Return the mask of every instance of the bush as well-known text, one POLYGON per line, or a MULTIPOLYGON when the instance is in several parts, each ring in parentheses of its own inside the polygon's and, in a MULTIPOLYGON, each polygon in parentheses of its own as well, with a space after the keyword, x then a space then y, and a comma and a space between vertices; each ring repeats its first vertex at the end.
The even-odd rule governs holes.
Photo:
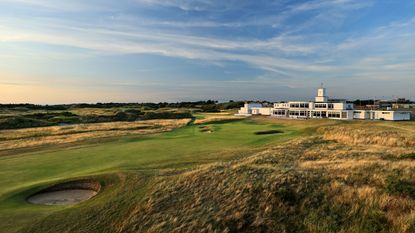
POLYGON ((81 117, 81 123, 98 123, 109 122, 114 121, 115 116, 106 116, 96 115, 92 114, 94 115, 86 115, 81 117))
POLYGON ((227 110, 232 109, 238 109, 242 107, 243 107, 244 103, 244 102, 241 101, 235 102, 231 100, 231 101, 224 103, 222 103, 218 104, 220 109, 223 109, 227 110))
POLYGON ((205 112, 212 112, 210 113, 220 112, 220 109, 217 108, 219 107, 215 104, 211 104, 209 105, 205 105, 201 107, 202 111, 205 112))
POLYGON ((146 112, 143 116, 139 117, 143 120, 156 119, 180 119, 189 118, 193 118, 193 116, 191 113, 187 112, 180 113, 172 112, 146 112))
POLYGON ((123 112, 125 112, 129 114, 142 115, 143 114, 140 110, 136 109, 128 109, 123 112))
POLYGON ((81 121, 81 119, 77 116, 68 116, 70 117, 62 116, 58 116, 51 119, 50 118, 50 122, 58 124, 71 124, 80 123, 81 121))
POLYGON ((30 118, 18 116, 19 117, 8 118, 0 120, 0 129, 15 129, 24 128, 37 127, 50 126, 54 124, 52 123, 47 121, 30 118))
POLYGON ((114 121, 137 121, 135 120, 139 119, 140 115, 142 115, 141 111, 139 111, 129 110, 131 111, 117 112, 114 117, 114 121))
POLYGON ((62 117, 60 116, 67 117, 77 117, 77 115, 70 112, 46 112, 44 113, 37 113, 25 115, 25 117, 42 120, 49 120, 55 117, 62 117))
POLYGON ((0 119, 0 129, 12 129, 36 127, 57 125, 62 124, 91 123, 99 123, 119 121, 130 121, 154 119, 175 119, 194 118, 190 112, 150 112, 144 113, 139 110, 130 108, 124 111, 119 111, 113 115, 95 115, 95 114, 80 116, 70 112, 49 112, 28 114, 23 116, 14 116, 0 119))

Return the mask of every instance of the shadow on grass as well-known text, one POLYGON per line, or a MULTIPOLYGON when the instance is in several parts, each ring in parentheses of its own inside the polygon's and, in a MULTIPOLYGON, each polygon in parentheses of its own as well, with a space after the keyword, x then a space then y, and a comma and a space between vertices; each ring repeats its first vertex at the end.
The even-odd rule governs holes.
POLYGON ((253 133, 256 135, 265 135, 276 134, 280 134, 284 133, 284 131, 278 130, 268 130, 264 131, 260 131, 253 133))

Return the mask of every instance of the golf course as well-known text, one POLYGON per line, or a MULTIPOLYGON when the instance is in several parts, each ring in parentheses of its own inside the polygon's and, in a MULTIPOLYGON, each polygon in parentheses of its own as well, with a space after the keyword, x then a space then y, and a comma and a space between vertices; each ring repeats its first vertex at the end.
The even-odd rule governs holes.
MULTIPOLYGON (((121 176, 128 180, 132 178, 143 182, 134 186, 134 191, 131 195, 138 194, 133 199, 137 199, 153 180, 165 171, 171 171, 189 169, 202 164, 233 159, 248 154, 262 146, 280 141, 287 140, 300 134, 302 129, 294 127, 287 127, 277 124, 261 123, 257 121, 244 121, 238 120, 231 122, 206 124, 213 130, 209 133, 200 130, 201 126, 193 124, 165 133, 137 136, 129 136, 107 139, 103 142, 98 141, 62 147, 62 145, 50 146, 46 149, 27 151, 21 154, 3 155, 0 159, 0 174, 2 178, 0 182, 0 229, 5 229, 9 232, 15 232, 50 216, 67 212, 75 214, 77 210, 98 205, 104 205, 108 202, 114 202, 109 197, 118 196, 117 192, 123 192, 120 182, 121 176), (104 183, 103 191, 95 198, 86 203, 73 206, 44 206, 27 203, 26 198, 32 193, 51 184, 84 177, 93 177, 104 183), (257 131, 279 129, 285 132, 279 135, 254 135, 257 131)), ((128 198, 121 202, 129 202, 128 198)))
MULTIPOLYGON (((249 118, 238 118, 197 115, 195 120, 177 124, 175 119, 163 124, 176 127, 142 133, 121 133, 120 137, 112 127, 107 136, 94 139, 84 139, 69 143, 51 143, 44 145, 3 151, 0 160, 0 231, 5 232, 177 232, 212 231, 212 222, 222 232, 273 232, 276 228, 283 232, 333 232, 355 230, 361 232, 383 231, 387 225, 388 232, 410 232, 415 226, 415 219, 413 213, 415 193, 413 183, 413 141, 415 125, 411 122, 405 123, 374 122, 364 125, 359 122, 345 122, 329 120, 281 120, 263 117, 249 118), (82 202, 63 205, 46 205, 29 203, 28 198, 51 186, 78 180, 89 180, 99 185, 92 195, 82 202), (369 127, 380 135, 360 135, 369 139, 384 135, 394 137, 396 141, 369 140, 365 141, 349 140, 355 130, 369 127), (381 198, 368 203, 362 202, 348 203, 347 195, 355 196, 364 200, 366 194, 381 198), (406 207, 399 215, 399 222, 390 222, 396 208, 406 207), (381 207, 380 202, 386 198, 395 201, 395 207, 381 207), (395 177, 397 183, 388 184, 390 177, 395 177), (341 218, 349 218, 347 223, 341 218), (332 219, 333 214, 340 218, 332 219), (264 216, 256 216, 263 212, 264 216)), ((33 140, 54 136, 40 136, 36 133, 33 140)), ((147 124, 161 124, 157 120, 147 124)), ((75 137, 72 131, 67 137, 75 137)), ((20 130, 21 135, 28 132, 20 130)))

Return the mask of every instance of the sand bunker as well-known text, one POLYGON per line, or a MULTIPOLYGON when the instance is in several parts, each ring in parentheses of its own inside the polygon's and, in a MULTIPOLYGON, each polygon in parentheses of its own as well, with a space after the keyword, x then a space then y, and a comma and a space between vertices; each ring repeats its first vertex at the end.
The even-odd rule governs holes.
POLYGON ((200 132, 208 133, 212 133, 212 129, 210 127, 206 126, 200 126, 199 128, 200 132))
POLYGON ((89 199, 97 194, 97 192, 90 190, 75 189, 71 189, 69 190, 65 190, 52 192, 42 193, 29 197, 27 201, 33 204, 56 205, 66 205, 78 203, 89 199))
POLYGON ((89 199, 98 194, 101 187, 99 182, 91 180, 79 180, 77 181, 72 181, 60 184, 55 185, 40 191, 34 194, 27 198, 28 202, 33 204, 52 205, 66 205, 75 204, 89 199))
POLYGON ((260 135, 275 134, 280 134, 284 132, 280 130, 269 130, 267 131, 261 131, 255 132, 256 135, 260 135))

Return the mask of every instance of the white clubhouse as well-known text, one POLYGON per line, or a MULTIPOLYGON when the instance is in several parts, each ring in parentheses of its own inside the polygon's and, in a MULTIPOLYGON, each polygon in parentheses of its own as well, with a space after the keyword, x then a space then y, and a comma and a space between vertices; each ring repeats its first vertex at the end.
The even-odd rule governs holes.
POLYGON ((326 94, 326 89, 322 85, 318 90, 317 96, 315 97, 315 101, 291 101, 278 103, 274 103, 272 107, 263 107, 262 104, 256 103, 247 103, 239 110, 237 115, 251 116, 252 115, 261 115, 285 118, 305 119, 316 118, 323 118, 343 120, 351 120, 355 119, 368 120, 378 120, 399 121, 410 120, 411 116, 410 112, 403 111, 383 110, 354 110, 354 103, 350 103, 345 100, 329 100, 326 94))

